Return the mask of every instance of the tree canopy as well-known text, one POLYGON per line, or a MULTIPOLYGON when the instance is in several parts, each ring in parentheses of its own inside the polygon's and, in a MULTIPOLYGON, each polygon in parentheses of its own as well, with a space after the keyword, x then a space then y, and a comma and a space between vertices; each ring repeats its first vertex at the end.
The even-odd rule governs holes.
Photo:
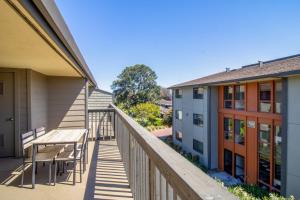
POLYGON ((131 107, 141 103, 155 103, 159 99, 160 91, 160 87, 158 86, 156 81, 157 77, 156 73, 149 67, 145 65, 141 64, 137 64, 137 65, 126 67, 117 78, 113 83, 111 87, 113 91, 115 98, 116 103, 122 105, 125 109, 129 109, 131 107))

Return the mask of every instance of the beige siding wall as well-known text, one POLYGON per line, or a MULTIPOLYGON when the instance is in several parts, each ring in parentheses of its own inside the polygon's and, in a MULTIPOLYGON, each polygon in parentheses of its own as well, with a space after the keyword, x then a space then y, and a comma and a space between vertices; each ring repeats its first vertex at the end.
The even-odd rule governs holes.
POLYGON ((47 77, 44 75, 34 71, 30 71, 30 80, 31 78, 30 86, 30 90, 31 96, 30 94, 31 106, 31 128, 34 129, 42 126, 47 127, 47 121, 48 105, 47 107, 48 102, 47 81, 47 77))
POLYGON ((100 90, 96 89, 91 89, 90 92, 88 100, 88 109, 104 109, 109 107, 109 106, 112 102, 112 94, 105 91, 100 90))
POLYGON ((83 78, 59 77, 48 77, 48 128, 49 130, 57 128, 85 128, 85 118, 86 114, 85 99, 85 81, 83 78))

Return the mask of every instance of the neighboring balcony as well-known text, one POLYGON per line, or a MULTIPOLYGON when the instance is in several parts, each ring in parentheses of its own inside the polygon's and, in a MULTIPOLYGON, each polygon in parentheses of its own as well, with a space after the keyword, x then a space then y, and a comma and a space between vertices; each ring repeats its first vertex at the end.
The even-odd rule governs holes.
POLYGON ((47 186, 48 176, 48 168, 41 165, 38 169, 36 185, 35 189, 31 189, 31 167, 26 171, 25 175, 24 188, 20 188, 20 178, 19 173, 20 160, 8 158, 6 159, 0 159, 1 196, 7 199, 23 199, 27 197, 31 199, 135 199, 139 200, 166 199, 174 200, 185 199, 237 199, 222 186, 188 161, 137 123, 131 118, 113 105, 110 109, 100 110, 89 110, 89 128, 90 132, 89 149, 89 156, 87 170, 83 175, 82 183, 78 177, 76 185, 72 185, 72 166, 68 166, 65 173, 59 174, 56 185, 47 186))

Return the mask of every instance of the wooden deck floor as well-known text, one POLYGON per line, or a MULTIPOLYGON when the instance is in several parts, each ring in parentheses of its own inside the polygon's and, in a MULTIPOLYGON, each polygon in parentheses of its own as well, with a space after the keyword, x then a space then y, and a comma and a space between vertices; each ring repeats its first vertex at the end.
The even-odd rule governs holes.
POLYGON ((118 148, 115 141, 99 141, 94 142, 90 142, 89 149, 89 163, 86 171, 83 176, 83 181, 79 183, 79 173, 77 176, 77 182, 75 186, 72 185, 72 166, 62 176, 58 176, 57 183, 55 186, 51 186, 47 185, 48 175, 48 167, 39 166, 35 189, 31 189, 31 167, 29 167, 25 174, 24 186, 23 188, 19 187, 20 179, 18 172, 20 168, 20 159, 0 159, 0 199, 12 200, 17 199, 29 200, 42 199, 60 199, 58 200, 77 199, 116 200, 129 200, 133 199, 118 148))

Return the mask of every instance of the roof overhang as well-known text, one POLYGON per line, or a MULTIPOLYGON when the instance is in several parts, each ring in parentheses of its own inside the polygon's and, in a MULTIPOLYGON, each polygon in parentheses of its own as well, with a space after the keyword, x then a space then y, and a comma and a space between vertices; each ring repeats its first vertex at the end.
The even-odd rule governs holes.
POLYGON ((32 69, 46 75, 53 76, 66 76, 83 77, 89 80, 90 84, 97 86, 96 82, 88 68, 62 18, 54 2, 54 1, 35 1, 15 0, 13 1, 5 0, 0 2, 0 22, 1 26, 0 39, 0 67, 13 68, 27 68, 32 69), (69 40, 63 40, 64 38, 62 32, 68 33, 69 40), (57 17, 51 21, 50 13, 55 13, 57 17), (46 7, 42 8, 45 2, 52 2, 46 7), (56 23, 64 24, 59 27, 53 28, 56 23), (73 49, 77 49, 77 54, 73 49), (41 7, 39 9, 37 5, 41 7), (48 15, 47 19, 45 16, 48 15))

